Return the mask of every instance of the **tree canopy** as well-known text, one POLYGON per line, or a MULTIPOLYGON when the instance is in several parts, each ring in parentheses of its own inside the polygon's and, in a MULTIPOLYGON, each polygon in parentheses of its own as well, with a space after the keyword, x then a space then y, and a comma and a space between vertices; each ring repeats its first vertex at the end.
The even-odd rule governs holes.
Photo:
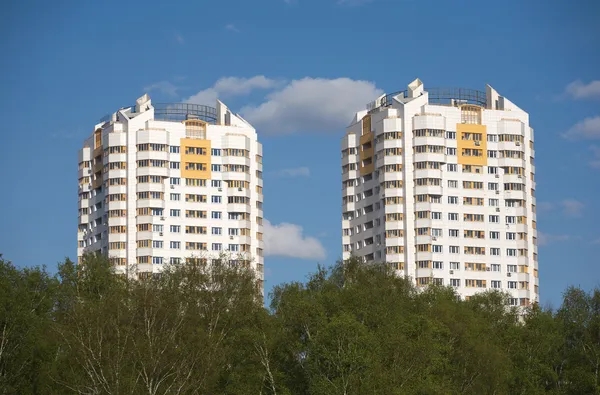
POLYGON ((44 267, 20 269, 0 257, 0 394, 11 394, 434 394, 600 394, 600 290, 566 289, 561 307, 554 311, 535 305, 523 312, 508 306, 506 294, 488 291, 462 301, 450 287, 416 288, 410 281, 396 276, 385 264, 366 264, 354 259, 315 271, 306 281, 279 285, 272 290, 270 309, 264 308, 261 294, 251 270, 222 263, 168 266, 160 276, 137 281, 114 275, 107 259, 99 256, 86 256, 81 266, 65 259, 56 275, 50 275, 44 267))

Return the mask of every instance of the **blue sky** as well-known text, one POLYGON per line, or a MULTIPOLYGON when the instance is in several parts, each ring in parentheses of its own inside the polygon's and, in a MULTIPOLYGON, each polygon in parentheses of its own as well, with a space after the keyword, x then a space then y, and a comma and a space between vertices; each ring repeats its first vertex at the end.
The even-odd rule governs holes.
POLYGON ((301 280, 320 263, 331 264, 341 256, 341 179, 339 141, 353 114, 380 92, 400 90, 418 76, 429 87, 465 87, 484 90, 486 82, 530 114, 531 124, 536 130, 538 222, 542 235, 539 259, 542 303, 558 306, 562 291, 571 283, 588 289, 600 284, 600 241, 598 199, 600 191, 600 3, 596 1, 501 1, 372 0, 156 1, 135 2, 21 1, 0 4, 0 110, 2 114, 0 149, 0 252, 19 265, 46 265, 51 269, 66 256, 76 256, 77 186, 77 150, 100 116, 132 103, 147 90, 155 102, 211 99, 217 96, 255 123, 264 146, 265 215, 279 236, 266 261, 266 290, 283 281, 301 280))

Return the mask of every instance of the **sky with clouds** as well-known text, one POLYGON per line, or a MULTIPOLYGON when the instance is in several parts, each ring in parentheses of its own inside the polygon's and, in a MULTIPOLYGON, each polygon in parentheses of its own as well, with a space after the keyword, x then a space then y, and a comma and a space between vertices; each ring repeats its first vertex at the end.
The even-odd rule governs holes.
POLYGON ((22 0, 0 4, 0 87, 0 108, 3 114, 0 147, 0 253, 20 265, 46 264, 51 270, 66 256, 76 256, 77 184, 77 151, 99 117, 130 104, 147 91, 155 102, 183 102, 212 104, 217 97, 254 124, 264 146, 266 290, 282 282, 302 280, 319 265, 333 264, 341 255, 341 198, 340 139, 354 112, 382 93, 402 90, 418 76, 427 87, 464 87, 483 90, 487 82, 528 113, 536 134, 536 157, 541 298, 543 303, 558 306, 563 290, 571 284, 589 288, 600 284, 600 240, 598 200, 600 193, 600 53, 598 49, 600 2, 589 0, 573 1, 511 0, 500 2, 424 0, 235 0, 215 2, 99 2, 22 0))

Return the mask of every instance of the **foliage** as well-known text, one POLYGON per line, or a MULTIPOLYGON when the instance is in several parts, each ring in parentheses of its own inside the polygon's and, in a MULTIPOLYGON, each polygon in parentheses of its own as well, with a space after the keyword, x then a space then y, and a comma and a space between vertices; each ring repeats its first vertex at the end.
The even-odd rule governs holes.
POLYGON ((56 276, 50 276, 44 268, 20 269, 0 257, 0 393, 5 394, 282 394, 600 394, 600 289, 589 293, 573 287, 565 291, 563 304, 556 312, 534 306, 524 314, 507 307, 507 295, 496 292, 481 293, 464 302, 452 289, 434 286, 418 290, 411 282, 392 273, 386 265, 366 265, 355 258, 327 269, 321 267, 304 283, 284 284, 273 288, 270 311, 264 308, 252 271, 222 262, 166 267, 162 275, 139 281, 114 275, 107 260, 99 256, 86 256, 81 266, 65 259, 56 276))

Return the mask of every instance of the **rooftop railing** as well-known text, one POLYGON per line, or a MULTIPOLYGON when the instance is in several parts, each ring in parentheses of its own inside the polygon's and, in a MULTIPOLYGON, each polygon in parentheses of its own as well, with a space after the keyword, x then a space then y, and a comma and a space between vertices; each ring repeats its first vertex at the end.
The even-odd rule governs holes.
MULTIPOLYGON (((203 105, 184 103, 153 103, 154 111, 154 120, 178 122, 193 119, 198 119, 211 124, 217 123, 217 110, 213 107, 203 105)), ((107 114, 97 122, 103 124, 111 121, 112 114, 107 114)), ((135 114, 135 106, 131 107, 124 107, 119 110, 129 109, 131 114, 135 114)))
MULTIPOLYGON (((428 93, 429 104, 446 105, 475 104, 479 106, 486 107, 487 103, 486 92, 472 89, 462 88, 429 88, 424 90, 428 93)), ((393 98, 399 95, 406 97, 408 96, 408 89, 387 94, 379 100, 367 104, 367 109, 369 112, 374 111, 380 108, 392 106, 393 98)))
POLYGON ((213 107, 203 105, 184 103, 159 103, 153 104, 154 110, 154 116, 155 120, 172 121, 181 121, 193 119, 198 119, 213 124, 217 122, 217 110, 213 107))

